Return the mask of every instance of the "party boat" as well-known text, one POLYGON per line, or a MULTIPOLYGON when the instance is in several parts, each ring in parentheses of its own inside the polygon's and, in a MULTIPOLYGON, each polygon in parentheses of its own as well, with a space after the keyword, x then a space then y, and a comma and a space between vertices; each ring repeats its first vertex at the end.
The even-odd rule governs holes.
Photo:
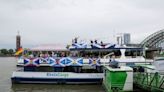
POLYGON ((45 83, 66 84, 93 84, 102 83, 103 77, 104 77, 103 68, 104 66, 108 66, 112 60, 115 60, 119 62, 119 64, 123 65, 127 65, 133 63, 133 64, 146 62, 144 58, 140 56, 138 57, 137 55, 132 57, 126 57, 125 52, 128 51, 135 50, 138 54, 139 53, 143 50, 142 48, 134 47, 127 47, 109 43, 105 44, 94 42, 89 43, 91 44, 73 42, 68 48, 68 50, 65 46, 64 49, 60 49, 56 48, 62 46, 58 46, 53 49, 49 49, 52 47, 50 46, 46 46, 47 49, 43 48, 44 49, 39 49, 37 48, 29 50, 30 54, 32 52, 33 56, 25 57, 22 58, 23 63, 23 67, 19 67, 18 70, 13 72, 11 79, 13 83, 45 83), (111 56, 115 55, 115 57, 111 56))

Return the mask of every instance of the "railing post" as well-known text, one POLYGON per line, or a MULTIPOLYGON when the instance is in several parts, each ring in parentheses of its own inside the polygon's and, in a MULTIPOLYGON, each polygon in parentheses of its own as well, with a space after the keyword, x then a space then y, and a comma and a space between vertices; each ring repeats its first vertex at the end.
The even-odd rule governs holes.
MULTIPOLYGON (((164 86, 163 84, 164 84, 164 75, 161 80, 161 78, 160 85, 159 85, 159 88, 162 88, 162 86, 164 86)), ((164 88, 164 87, 163 88, 164 88)))

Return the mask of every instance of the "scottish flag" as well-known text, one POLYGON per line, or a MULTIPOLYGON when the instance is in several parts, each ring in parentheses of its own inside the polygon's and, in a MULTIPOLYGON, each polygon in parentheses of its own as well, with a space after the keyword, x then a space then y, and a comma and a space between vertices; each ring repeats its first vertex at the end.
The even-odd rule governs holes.
POLYGON ((64 67, 65 66, 65 62, 66 58, 59 58, 55 59, 51 57, 50 57, 48 61, 50 65, 50 66, 59 67, 64 67))
POLYGON ((90 58, 89 60, 89 64, 92 66, 100 66, 101 65, 100 58, 90 58))
POLYGON ((41 57, 40 59, 40 63, 48 63, 49 57, 41 57))
POLYGON ((82 66, 83 64, 83 58, 71 59, 73 58, 67 57, 66 61, 66 65, 69 66, 82 66))
POLYGON ((26 58, 24 60, 24 66, 39 66, 40 63, 39 60, 40 62, 39 58, 30 59, 26 58))
POLYGON ((115 44, 107 43, 109 44, 102 44, 104 45, 93 43, 92 46, 92 48, 97 48, 101 49, 102 48, 107 48, 105 49, 110 48, 114 48, 115 46, 115 44))
POLYGON ((56 62, 56 60, 54 58, 50 57, 49 58, 47 62, 50 66, 55 66, 56 62))
POLYGON ((115 46, 115 44, 109 44, 111 43, 107 44, 106 43, 105 48, 114 48, 115 46))
POLYGON ((79 43, 81 44, 77 43, 74 43, 72 46, 75 48, 87 48, 87 44, 85 43, 79 43))
POLYGON ((102 48, 104 47, 99 44, 93 43, 92 46, 92 48, 102 48))

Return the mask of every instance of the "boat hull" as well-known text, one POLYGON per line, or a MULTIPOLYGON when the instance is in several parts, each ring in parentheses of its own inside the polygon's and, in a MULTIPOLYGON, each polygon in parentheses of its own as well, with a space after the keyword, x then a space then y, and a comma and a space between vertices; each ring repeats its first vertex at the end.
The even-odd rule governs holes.
POLYGON ((12 83, 39 83, 37 84, 41 83, 56 84, 101 84, 103 79, 103 73, 80 73, 64 72, 13 72, 12 79, 11 77, 12 83))

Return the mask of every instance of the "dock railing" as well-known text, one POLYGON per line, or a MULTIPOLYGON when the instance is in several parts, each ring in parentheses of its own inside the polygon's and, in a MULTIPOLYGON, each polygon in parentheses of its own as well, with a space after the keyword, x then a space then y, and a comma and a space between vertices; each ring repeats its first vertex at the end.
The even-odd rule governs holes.
POLYGON ((134 75, 134 83, 135 85, 144 89, 147 90, 154 92, 164 92, 164 74, 160 74, 156 72, 156 73, 141 72, 135 72, 134 75))

